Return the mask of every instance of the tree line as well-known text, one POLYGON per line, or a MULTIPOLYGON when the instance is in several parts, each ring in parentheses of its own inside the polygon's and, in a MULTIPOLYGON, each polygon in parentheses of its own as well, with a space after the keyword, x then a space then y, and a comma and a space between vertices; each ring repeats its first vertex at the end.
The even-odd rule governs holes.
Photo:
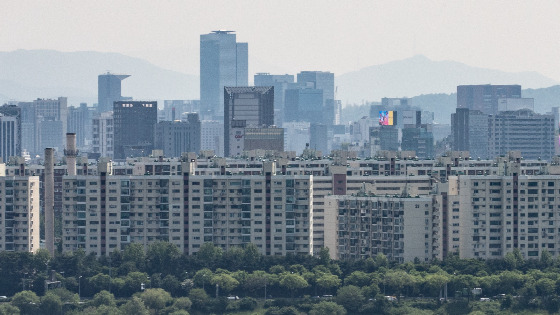
MULTIPOLYGON (((544 250, 539 260, 525 260, 517 249, 504 258, 491 260, 461 259, 455 253, 441 261, 394 263, 381 254, 371 258, 355 260, 331 260, 327 248, 315 256, 292 255, 284 256, 262 256, 254 244, 225 251, 207 242, 196 255, 183 255, 174 244, 159 242, 150 245, 146 251, 141 244, 131 244, 122 251, 116 251, 100 258, 80 250, 50 257, 47 251, 41 250, 36 253, 0 252, 0 295, 12 297, 9 307, 17 307, 24 314, 43 306, 41 313, 45 313, 47 308, 57 309, 58 305, 79 305, 69 310, 78 314, 87 307, 99 308, 102 303, 94 303, 95 299, 124 300, 115 310, 127 307, 141 309, 156 310, 158 314, 169 314, 180 311, 217 312, 229 310, 252 309, 266 301, 267 312, 290 312, 290 307, 309 314, 315 308, 324 307, 321 312, 382 313, 395 305, 388 302, 387 296, 395 296, 397 304, 412 299, 430 299, 439 305, 445 289, 450 300, 468 302, 483 296, 499 298, 500 308, 528 308, 558 310, 560 289, 560 261, 544 250), (56 289, 45 287, 45 279, 55 279, 56 289), (473 295, 473 288, 481 288, 482 295, 473 295), (80 306, 79 301, 87 297, 89 304, 80 306)), ((0 314, 9 305, 0 302, 0 314)))

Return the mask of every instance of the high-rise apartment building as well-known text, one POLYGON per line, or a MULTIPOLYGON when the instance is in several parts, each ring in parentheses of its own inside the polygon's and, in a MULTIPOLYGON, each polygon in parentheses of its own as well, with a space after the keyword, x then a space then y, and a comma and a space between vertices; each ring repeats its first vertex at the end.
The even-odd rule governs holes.
POLYGON ((402 262, 418 260, 427 262, 439 257, 439 252, 437 248, 437 234, 432 233, 434 226, 439 223, 435 219, 439 214, 430 195, 416 198, 404 197, 376 197, 359 194, 355 196, 329 196, 325 198, 325 247, 329 247, 331 256, 335 259, 363 259, 382 254, 392 261, 402 262))
POLYGON ((478 110, 485 114, 496 114, 498 111, 499 98, 521 98, 521 85, 489 85, 463 85, 457 86, 457 108, 467 108, 473 110, 478 110))
POLYGON ((122 100, 121 89, 121 81, 129 77, 131 75, 121 74, 112 74, 108 72, 106 74, 102 74, 98 76, 98 98, 97 111, 100 112, 113 111, 113 102, 122 100))
POLYGON ((162 149, 166 157, 180 157, 183 152, 192 152, 196 153, 200 152, 201 128, 201 124, 197 113, 189 113, 187 117, 186 121, 167 121, 159 122, 156 126, 155 149, 162 149))
POLYGON ((251 243, 256 245, 262 255, 312 254, 313 244, 313 202, 313 192, 312 175, 292 176, 278 175, 271 162, 265 163, 262 175, 195 175, 190 163, 183 161, 179 175, 112 175, 110 163, 100 163, 98 176, 65 176, 63 182, 64 199, 62 228, 63 232, 63 251, 73 251, 82 247, 87 253, 103 255, 115 250, 121 250, 131 243, 139 243, 145 246, 157 241, 166 241, 175 245, 186 254, 195 254, 204 243, 211 242, 225 250, 251 243))
POLYGON ((97 159, 100 157, 114 158, 114 127, 113 112, 111 111, 109 112, 103 112, 95 116, 92 121, 92 151, 93 155, 92 158, 97 159))
POLYGON ((4 176, 4 164, 0 164, 0 197, 2 201, 0 204, 0 213, 2 220, 0 227, 0 251, 11 251, 34 252, 40 248, 40 202, 40 196, 39 192, 40 186, 38 176, 4 176))
POLYGON ((269 86, 267 87, 224 87, 224 156, 235 156, 241 154, 243 150, 244 130, 247 127, 266 127, 274 125, 274 88, 269 86))
POLYGON ((244 86, 248 85, 248 43, 238 43, 236 40, 236 34, 232 31, 219 30, 208 34, 200 35, 200 91, 201 115, 203 119, 209 119, 208 115, 214 115, 218 117, 223 114, 222 107, 224 96, 224 87, 244 86))
POLYGON ((488 146, 489 136, 488 132, 489 126, 489 116, 478 110, 471 110, 467 108, 457 108, 455 113, 451 114, 451 125, 453 140, 453 150, 458 151, 469 151, 471 156, 472 157, 485 159, 489 157, 488 146))
POLYGON ((117 159, 123 159, 127 157, 142 156, 147 156, 153 148, 154 142, 155 127, 157 123, 157 101, 118 101, 114 103, 113 111, 114 129, 114 157, 117 159))

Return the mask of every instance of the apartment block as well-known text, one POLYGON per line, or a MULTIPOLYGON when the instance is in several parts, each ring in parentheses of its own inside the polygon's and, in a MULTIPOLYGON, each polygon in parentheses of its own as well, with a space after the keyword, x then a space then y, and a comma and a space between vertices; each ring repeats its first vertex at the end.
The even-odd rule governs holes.
POLYGON ((329 248, 331 257, 335 259, 363 259, 383 254, 390 260, 400 262, 417 260, 426 261, 439 257, 438 234, 432 232, 437 229, 438 222, 434 214, 439 211, 431 196, 426 196, 415 198, 375 197, 361 194, 356 196, 330 196, 325 198, 325 247, 329 248))
POLYGON ((63 251, 72 251, 80 248, 98 255, 104 255, 113 250, 121 250, 131 243, 140 243, 146 246, 155 241, 167 241, 173 243, 182 251, 188 254, 196 253, 203 243, 210 242, 225 249, 253 242, 264 255, 311 254, 313 249, 313 176, 293 176, 277 175, 272 163, 265 163, 263 175, 258 176, 232 175, 194 175, 192 164, 185 162, 181 164, 181 175, 112 175, 111 163, 100 163, 99 176, 65 176, 63 180, 63 251))
POLYGON ((40 248, 40 236, 39 225, 40 217, 39 176, 3 176, 4 172, 4 165, 0 163, 0 197, 0 251, 11 251, 34 252, 40 248))

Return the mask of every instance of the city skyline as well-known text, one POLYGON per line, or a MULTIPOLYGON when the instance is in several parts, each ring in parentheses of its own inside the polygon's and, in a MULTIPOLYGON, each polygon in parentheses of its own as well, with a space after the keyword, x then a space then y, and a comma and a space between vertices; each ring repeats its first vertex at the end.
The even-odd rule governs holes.
POLYGON ((300 70, 324 70, 336 73, 345 73, 366 67, 421 54, 435 60, 453 60, 474 66, 513 72, 522 71, 536 71, 560 81, 560 67, 550 63, 560 51, 560 43, 545 40, 560 32, 560 27, 553 21, 560 11, 560 4, 552 1, 540 3, 536 6, 529 2, 513 3, 503 1, 458 3, 435 1, 411 4, 402 2, 388 4, 354 1, 347 5, 317 2, 293 3, 216 2, 214 6, 192 2, 169 1, 157 4, 158 15, 153 15, 154 4, 148 2, 129 7, 124 1, 74 5, 66 1, 50 1, 39 5, 32 2, 11 3, 5 9, 5 15, 0 25, 4 31, 0 41, 0 51, 10 51, 20 49, 52 49, 64 51, 90 51, 117 52, 145 59, 161 67, 198 75, 198 36, 212 30, 223 29, 236 31, 240 41, 252 43, 249 74, 266 71, 272 73, 294 73, 300 70), (28 19, 40 21, 31 25, 21 24, 28 19), (132 21, 143 20, 142 28, 132 21), (115 18, 116 12, 128 12, 115 18), (271 27, 278 24, 286 27, 271 27))

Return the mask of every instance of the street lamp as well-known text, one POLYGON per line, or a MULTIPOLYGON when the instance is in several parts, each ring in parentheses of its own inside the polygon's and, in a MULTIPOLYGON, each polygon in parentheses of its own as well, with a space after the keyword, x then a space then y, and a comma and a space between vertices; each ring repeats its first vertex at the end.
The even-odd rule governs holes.
POLYGON ((78 281, 79 279, 79 299, 81 302, 81 280, 82 276, 79 276, 78 281))

